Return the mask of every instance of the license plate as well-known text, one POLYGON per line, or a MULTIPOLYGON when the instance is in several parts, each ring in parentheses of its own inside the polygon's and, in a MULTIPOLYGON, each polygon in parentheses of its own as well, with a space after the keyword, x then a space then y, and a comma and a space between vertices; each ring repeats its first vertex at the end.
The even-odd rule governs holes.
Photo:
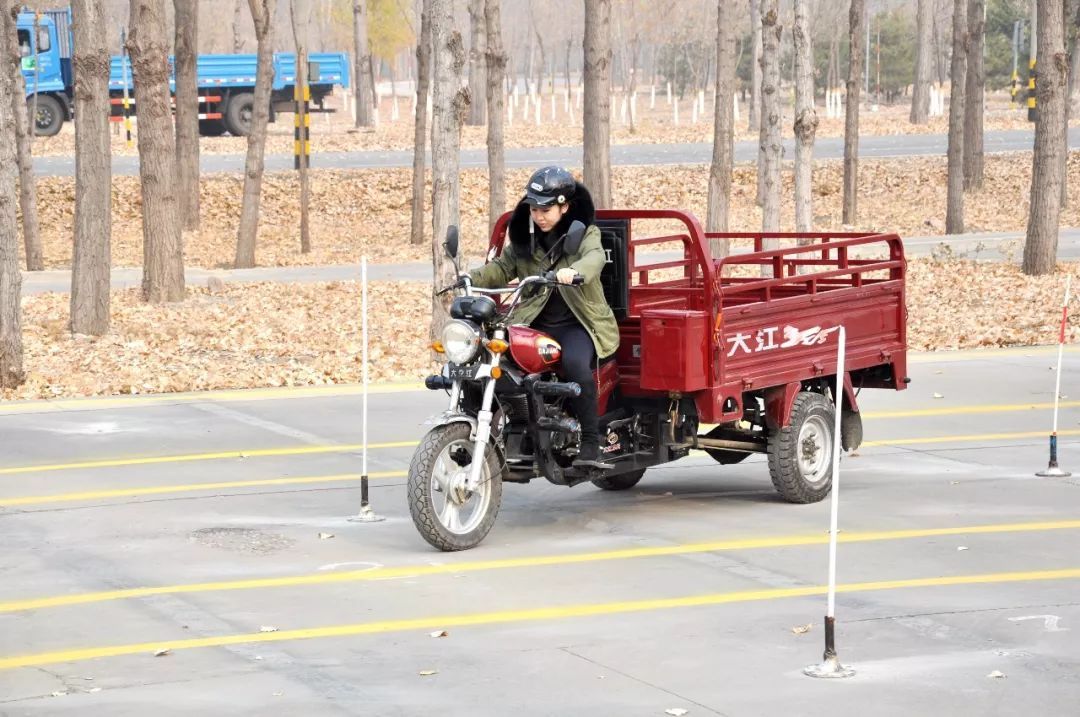
POLYGON ((463 366, 452 364, 448 364, 448 377, 452 380, 469 380, 474 379, 478 371, 479 365, 477 364, 467 366, 463 366))

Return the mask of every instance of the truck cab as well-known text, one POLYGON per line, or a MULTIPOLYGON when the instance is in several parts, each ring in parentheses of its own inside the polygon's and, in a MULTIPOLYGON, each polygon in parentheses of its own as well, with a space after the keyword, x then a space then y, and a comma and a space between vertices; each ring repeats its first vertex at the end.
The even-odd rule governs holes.
POLYGON ((50 136, 58 133, 64 122, 71 118, 71 104, 67 90, 72 84, 71 54, 69 25, 70 21, 69 10, 45 12, 37 16, 32 12, 21 12, 17 18, 17 36, 27 101, 32 107, 36 96, 36 114, 34 118, 36 134, 50 136), (63 32, 58 31, 58 20, 64 22, 63 32))

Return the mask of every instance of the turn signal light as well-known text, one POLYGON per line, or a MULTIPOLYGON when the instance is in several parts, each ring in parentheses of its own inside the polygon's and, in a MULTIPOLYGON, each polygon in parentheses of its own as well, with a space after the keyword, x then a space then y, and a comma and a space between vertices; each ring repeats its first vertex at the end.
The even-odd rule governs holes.
POLYGON ((440 354, 445 353, 445 349, 443 343, 438 340, 431 342, 430 346, 432 350, 440 354))
POLYGON ((500 339, 492 339, 487 343, 487 347, 492 353, 500 354, 506 351, 509 347, 508 343, 504 340, 500 339))
POLYGON ((502 376, 503 372, 501 368, 497 366, 492 367, 490 373, 493 378, 498 379, 502 376))

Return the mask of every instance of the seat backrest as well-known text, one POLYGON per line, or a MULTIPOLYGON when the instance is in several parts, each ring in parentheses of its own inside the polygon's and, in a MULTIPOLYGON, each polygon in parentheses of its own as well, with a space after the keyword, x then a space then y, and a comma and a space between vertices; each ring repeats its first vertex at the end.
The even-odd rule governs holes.
POLYGON ((629 285, 630 279, 628 265, 629 219, 599 219, 595 222, 601 233, 601 244, 607 256, 607 261, 600 277, 605 297, 617 320, 622 320, 628 315, 629 303, 629 285))

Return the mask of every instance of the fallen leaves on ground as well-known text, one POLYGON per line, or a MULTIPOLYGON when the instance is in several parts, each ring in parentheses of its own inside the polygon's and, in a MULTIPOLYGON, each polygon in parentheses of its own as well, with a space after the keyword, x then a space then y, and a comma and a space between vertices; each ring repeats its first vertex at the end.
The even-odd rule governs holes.
MULTIPOLYGON (((411 245, 411 169, 313 170, 310 214, 313 251, 300 254, 298 184, 294 173, 271 173, 264 178, 256 259, 259 266, 356 264, 365 253, 373 263, 431 261, 430 180, 425 193, 425 241, 411 245)), ((857 229, 913 236, 941 235, 945 229, 946 164, 944 156, 860 161, 857 229)), ((618 166, 613 168, 613 207, 684 209, 703 220, 706 215, 709 167, 705 166, 618 166)), ((1023 231, 1026 226, 1030 191, 1031 153, 987 155, 984 188, 966 195, 967 231, 1023 231)), ((212 268, 230 267, 234 261, 243 180, 239 175, 215 174, 202 177, 202 229, 185 234, 185 263, 189 266, 212 268)), ((71 265, 74 204, 74 179, 61 177, 38 178, 39 210, 46 267, 66 267, 71 265)), ((143 253, 142 204, 137 177, 113 177, 112 265, 117 267, 141 265, 143 253)), ((487 251, 488 174, 484 169, 461 171, 460 220, 463 252, 477 264, 487 251)), ((815 164, 813 209, 815 229, 825 231, 847 230, 842 220, 842 162, 831 160, 815 164)), ((734 232, 760 228, 762 211, 755 205, 756 171, 752 164, 741 164, 734 169, 730 226, 734 232)), ((793 178, 787 168, 782 177, 781 230, 794 229, 793 178)), ((507 171, 507 202, 515 203, 531 169, 507 171)), ((1074 190, 1061 216, 1061 226, 1080 226, 1080 195, 1074 190)), ((1069 188, 1080 187, 1080 152, 1072 152, 1068 163, 1069 188)))
MULTIPOLYGON (((140 301, 137 290, 113 291, 112 331, 104 337, 71 336, 67 331, 69 299, 65 293, 36 295, 23 298, 26 383, 17 389, 3 391, 0 397, 6 400, 193 391, 219 389, 358 383, 361 379, 360 286, 355 281, 314 284, 229 284, 213 295, 206 288, 189 288, 185 302, 153 306, 140 301)), ((1016 265, 937 257, 910 260, 907 274, 908 342, 912 351, 1053 344, 1057 339, 1065 271, 1080 279, 1080 264, 1060 264, 1056 275, 1025 277, 1016 265)), ((429 374, 433 366, 427 345, 431 304, 431 286, 420 282, 372 282, 369 286, 370 314, 370 378, 373 382, 417 380, 429 374)), ((1080 321, 1070 316, 1067 340, 1080 341, 1080 321)))

